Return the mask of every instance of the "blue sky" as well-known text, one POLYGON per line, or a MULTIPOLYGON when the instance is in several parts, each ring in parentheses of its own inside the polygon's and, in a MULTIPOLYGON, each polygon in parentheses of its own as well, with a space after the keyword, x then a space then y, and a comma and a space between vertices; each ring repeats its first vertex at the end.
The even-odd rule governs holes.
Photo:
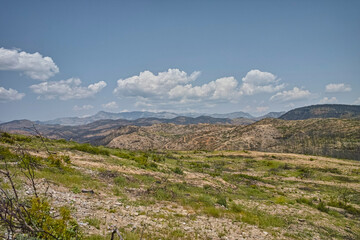
POLYGON ((159 111, 224 113, 244 110, 257 116, 272 111, 282 111, 305 105, 325 103, 360 104, 360 1, 154 1, 0 1, 0 101, 1 121, 20 119, 43 120, 66 116, 86 116, 102 110, 114 112, 138 110, 159 111))

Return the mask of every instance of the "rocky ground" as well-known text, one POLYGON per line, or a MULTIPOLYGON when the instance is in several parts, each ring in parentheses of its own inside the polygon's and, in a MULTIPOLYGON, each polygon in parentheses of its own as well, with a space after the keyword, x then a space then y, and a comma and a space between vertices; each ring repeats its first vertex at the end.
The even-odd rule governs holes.
MULTIPOLYGON (((59 206, 68 206, 84 232, 84 237, 88 239, 107 239, 114 228, 118 228, 124 239, 189 239, 360 239, 360 162, 333 158, 283 153, 267 153, 251 151, 178 151, 136 152, 102 148, 95 149, 105 150, 101 155, 73 149, 80 149, 76 143, 47 140, 47 146, 51 151, 71 158, 71 164, 66 164, 61 168, 49 167, 45 165, 36 171, 36 181, 42 191, 46 191, 55 212, 59 206)), ((37 138, 27 142, 19 142, 26 151, 32 155, 42 157, 45 161, 48 154, 37 138)), ((16 144, 1 143, 2 147, 8 147, 14 152, 16 144)), ((31 195, 31 189, 24 187, 25 194, 31 195)))

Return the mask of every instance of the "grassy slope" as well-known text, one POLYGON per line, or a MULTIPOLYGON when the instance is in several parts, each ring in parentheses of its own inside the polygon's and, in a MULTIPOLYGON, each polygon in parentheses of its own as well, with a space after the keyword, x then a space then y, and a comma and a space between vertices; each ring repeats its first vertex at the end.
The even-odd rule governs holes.
MULTIPOLYGON (((59 168, 44 163, 37 171, 37 179, 47 179, 50 183, 50 191, 55 206, 67 204, 73 209, 73 213, 82 226, 89 239, 104 239, 111 225, 118 226, 127 239, 139 239, 142 233, 146 239, 199 239, 228 237, 230 239, 238 239, 242 236, 251 239, 273 238, 278 239, 310 239, 315 237, 341 239, 360 239, 360 163, 355 161, 290 154, 237 151, 219 151, 215 152, 199 151, 176 151, 150 152, 128 151, 96 147, 58 140, 47 140, 47 145, 50 151, 69 156, 72 163, 59 168), (81 193, 81 189, 94 189, 95 195, 81 193)), ((48 156, 40 139, 13 135, 11 138, 1 138, 1 145, 14 151, 19 144, 31 154, 43 157, 48 156)), ((21 179, 17 179, 21 187, 21 179)))

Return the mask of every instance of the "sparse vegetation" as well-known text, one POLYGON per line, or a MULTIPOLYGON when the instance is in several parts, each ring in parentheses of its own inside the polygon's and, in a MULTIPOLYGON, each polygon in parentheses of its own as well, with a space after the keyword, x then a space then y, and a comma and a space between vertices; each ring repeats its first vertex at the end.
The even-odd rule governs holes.
MULTIPOLYGON (((17 148, 19 144, 30 153, 23 156, 24 163, 29 162, 33 163, 36 183, 46 182, 53 197, 43 201, 42 198, 27 201, 36 209, 35 213, 52 216, 52 219, 46 218, 48 227, 59 224, 63 226, 59 228, 60 234, 70 234, 83 228, 83 235, 78 234, 77 238, 90 239, 109 239, 114 226, 125 239, 179 239, 198 239, 215 238, 241 235, 243 231, 253 231, 258 239, 263 239, 267 237, 288 239, 309 238, 315 237, 341 239, 356 239, 360 237, 360 193, 358 188, 360 163, 355 161, 300 155, 236 151, 211 152, 207 151, 135 151, 115 149, 80 144, 63 140, 46 140, 47 148, 54 154, 48 155, 46 149, 41 147, 42 140, 35 137, 24 137, 20 135, 2 134, 1 138, 11 139, 13 141, 1 140, 0 149, 1 161, 7 159, 10 172, 15 174, 14 183, 25 197, 28 189, 21 187, 26 178, 21 177, 21 171, 17 170, 16 164, 18 160, 17 148), (289 224, 294 227, 286 228, 289 224)), ((11 190, 9 183, 2 177, 0 183, 3 189, 11 190)), ((0 232, 4 233, 6 229, 0 227, 0 232)), ((20 235, 24 238, 31 235, 20 235)))

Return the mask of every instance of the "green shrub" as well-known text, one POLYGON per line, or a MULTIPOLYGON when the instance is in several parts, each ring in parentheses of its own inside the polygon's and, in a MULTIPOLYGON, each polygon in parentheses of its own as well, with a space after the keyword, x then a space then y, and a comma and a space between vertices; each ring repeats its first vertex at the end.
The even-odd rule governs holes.
POLYGON ((345 210, 349 213, 355 215, 360 216, 360 210, 354 207, 353 206, 342 201, 338 201, 332 200, 328 203, 328 206, 330 206, 344 209, 345 210))
POLYGON ((150 156, 153 161, 158 162, 165 162, 165 156, 157 154, 151 154, 150 156))
POLYGON ((3 132, 1 135, 0 141, 4 143, 12 144, 16 143, 15 142, 11 136, 11 135, 6 132, 3 132))
POLYGON ((27 214, 24 216, 27 216, 26 220, 30 226, 34 225, 45 232, 39 232, 34 236, 30 237, 37 237, 43 239, 54 239, 54 237, 58 239, 81 239, 81 233, 78 225, 76 221, 71 217, 69 208, 63 207, 59 209, 59 218, 54 218, 50 212, 51 207, 47 200, 35 197, 30 200, 30 207, 27 211, 27 214), (46 233, 52 234, 50 235, 46 233))
POLYGON ((101 222, 102 221, 97 218, 86 218, 85 221, 86 222, 91 226, 95 227, 96 229, 100 229, 101 222))
POLYGON ((320 201, 316 207, 317 209, 323 212, 329 213, 327 212, 329 212, 329 208, 325 206, 327 205, 325 203, 321 201, 321 203, 320 201))
POLYGON ((173 168, 173 172, 177 174, 182 175, 184 174, 182 169, 178 167, 177 166, 174 170, 173 168))
POLYGON ((117 186, 124 187, 127 185, 127 180, 126 178, 122 176, 119 176, 115 178, 114 181, 114 182, 117 186))
POLYGON ((222 213, 220 209, 213 207, 207 207, 204 209, 204 213, 210 216, 217 218, 221 217, 222 213))
POLYGON ((218 198, 216 202, 217 203, 222 206, 227 207, 227 201, 225 197, 222 196, 218 198))
POLYGON ((66 164, 71 164, 71 161, 70 156, 66 155, 64 155, 63 154, 62 159, 66 164))
POLYGON ((102 147, 98 147, 90 145, 91 144, 85 143, 87 144, 78 144, 72 147, 71 148, 71 149, 76 150, 93 154, 100 155, 110 155, 110 151, 102 147))
POLYGON ((232 205, 231 203, 230 209, 232 212, 239 213, 243 211, 244 207, 242 205, 233 203, 232 205))

